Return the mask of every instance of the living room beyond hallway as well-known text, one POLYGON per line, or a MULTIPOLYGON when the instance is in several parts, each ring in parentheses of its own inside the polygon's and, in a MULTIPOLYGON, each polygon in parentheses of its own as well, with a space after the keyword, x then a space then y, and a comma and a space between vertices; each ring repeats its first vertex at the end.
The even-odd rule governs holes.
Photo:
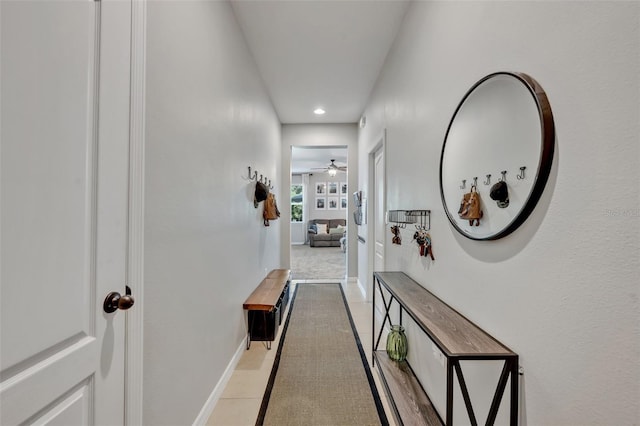
POLYGON ((291 267, 292 279, 296 280, 313 279, 344 279, 346 274, 346 253, 339 247, 311 247, 308 245, 291 245, 291 267))

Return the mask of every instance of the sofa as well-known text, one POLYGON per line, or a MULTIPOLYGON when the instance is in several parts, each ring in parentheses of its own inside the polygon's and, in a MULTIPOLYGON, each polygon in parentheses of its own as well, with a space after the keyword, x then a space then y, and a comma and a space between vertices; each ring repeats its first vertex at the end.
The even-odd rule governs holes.
POLYGON ((313 219, 308 222, 308 238, 310 247, 341 247, 341 239, 346 235, 346 219, 313 219), (319 232, 318 224, 327 226, 325 232, 319 232))

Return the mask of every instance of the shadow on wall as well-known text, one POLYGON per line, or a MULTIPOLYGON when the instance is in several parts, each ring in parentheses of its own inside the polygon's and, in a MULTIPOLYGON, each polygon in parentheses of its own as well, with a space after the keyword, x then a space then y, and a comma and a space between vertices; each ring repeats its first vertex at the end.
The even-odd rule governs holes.
POLYGON ((499 240, 509 244, 495 244, 495 241, 477 241, 469 239, 462 235, 449 223, 449 227, 454 236, 463 250, 473 257, 484 262, 493 263, 501 262, 509 259, 515 256, 524 249, 538 231, 547 214, 555 189, 557 180, 559 163, 559 147, 556 135, 554 154, 552 167, 543 193, 533 211, 524 223, 512 233, 499 240))

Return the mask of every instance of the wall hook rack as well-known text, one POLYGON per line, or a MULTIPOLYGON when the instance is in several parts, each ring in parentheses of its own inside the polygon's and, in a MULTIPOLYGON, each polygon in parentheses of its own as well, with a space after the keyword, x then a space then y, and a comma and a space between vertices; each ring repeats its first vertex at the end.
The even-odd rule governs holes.
POLYGON ((268 189, 274 189, 274 188, 271 184, 272 181, 265 176, 261 174, 259 175, 260 177, 258 178, 258 171, 254 170, 252 175, 252 171, 251 166, 248 166, 248 179, 251 180, 262 183, 270 188, 268 189))
MULTIPOLYGON (((525 172, 526 166, 519 167, 520 172, 516 176, 517 180, 522 180, 526 179, 525 172)), ((504 170, 500 172, 501 174, 501 178, 498 178, 498 182, 506 182, 506 178, 507 170, 504 170)), ((491 184, 491 178, 492 174, 486 174, 486 180, 483 181, 483 184, 487 186, 491 184)), ((467 179, 461 179, 462 185, 459 186, 460 189, 466 189, 466 185, 467 179)), ((477 187, 477 183, 478 177, 473 177, 473 182, 471 186, 473 188, 474 186, 477 187)))

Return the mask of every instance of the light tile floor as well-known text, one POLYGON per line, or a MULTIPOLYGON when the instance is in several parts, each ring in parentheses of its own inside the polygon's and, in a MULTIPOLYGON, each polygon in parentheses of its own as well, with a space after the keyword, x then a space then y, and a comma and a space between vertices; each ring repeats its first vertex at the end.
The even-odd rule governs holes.
MULTIPOLYGON (((271 371, 283 327, 281 326, 271 350, 267 350, 265 344, 261 342, 253 342, 250 349, 245 351, 221 396, 212 414, 207 422, 207 426, 251 426, 255 425, 262 399, 271 371)), ((356 283, 341 282, 359 337, 367 358, 390 425, 395 426, 393 415, 386 398, 376 370, 371 367, 372 328, 371 330, 372 312, 371 303, 366 301, 356 283)), ((301 280, 291 282, 294 287, 297 283, 314 282, 327 282, 327 280, 301 280)), ((381 341, 379 347, 384 348, 385 342, 381 341)))

